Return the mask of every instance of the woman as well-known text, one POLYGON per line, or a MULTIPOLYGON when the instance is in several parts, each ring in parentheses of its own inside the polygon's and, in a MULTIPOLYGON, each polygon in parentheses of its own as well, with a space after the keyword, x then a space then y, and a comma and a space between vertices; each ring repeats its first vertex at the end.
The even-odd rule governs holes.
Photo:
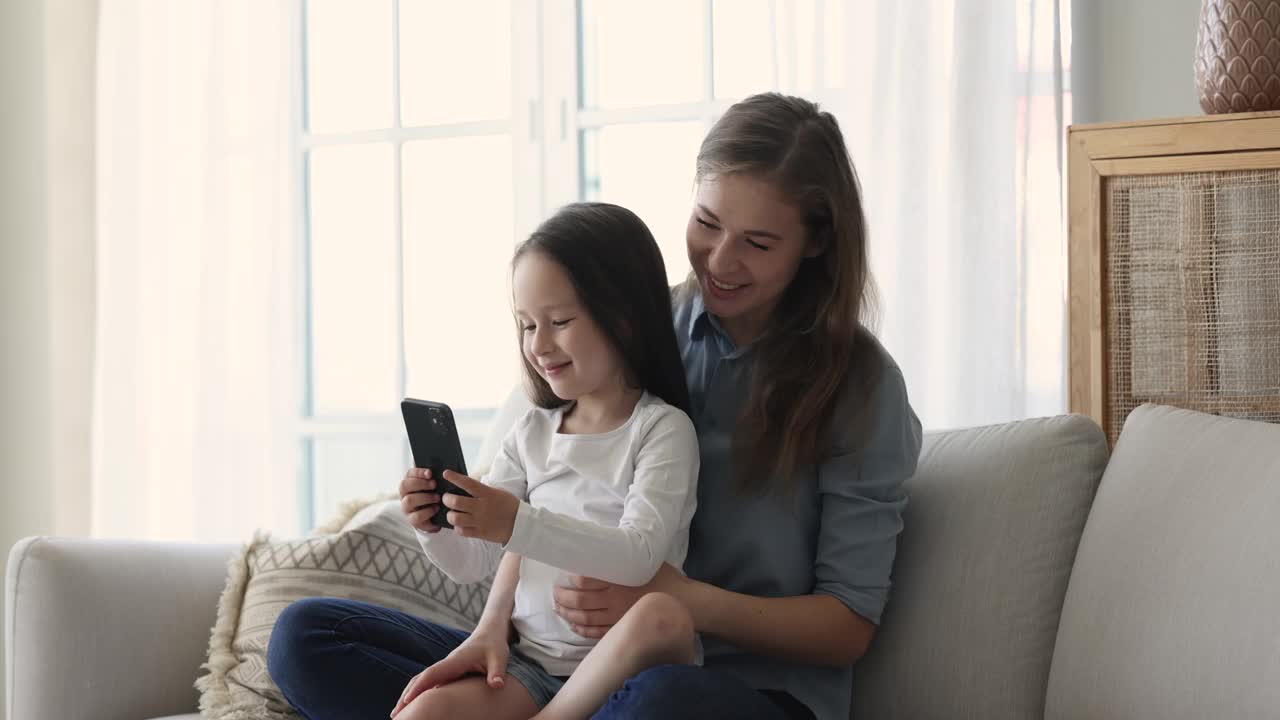
POLYGON ((901 371, 863 325, 870 290, 865 224, 857 178, 836 120, 807 100, 767 93, 732 106, 713 127, 698 152, 695 201, 686 231, 692 277, 674 294, 675 318, 701 450, 698 500, 684 576, 665 566, 645 588, 627 588, 580 577, 556 592, 558 613, 585 637, 600 637, 642 594, 658 591, 674 596, 688 609, 705 645, 705 666, 667 665, 641 672, 595 718, 848 718, 854 664, 870 644, 887 597, 904 499, 903 483, 914 471, 921 444, 920 425, 907 400, 901 371))

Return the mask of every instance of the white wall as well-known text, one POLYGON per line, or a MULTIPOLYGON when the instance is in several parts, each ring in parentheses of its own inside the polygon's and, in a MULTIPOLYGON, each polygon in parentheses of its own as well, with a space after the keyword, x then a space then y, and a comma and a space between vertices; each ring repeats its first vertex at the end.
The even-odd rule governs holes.
POLYGON ((1073 123, 1124 121, 1201 115, 1194 83, 1195 46, 1201 0, 1072 0, 1072 50, 1073 123))
POLYGON ((0 293, 0 547, 7 562, 8 550, 20 536, 50 531, 53 526, 52 461, 51 305, 49 298, 46 187, 43 5, 36 1, 0 2, 0 159, 0 293))
MULTIPOLYGON (((94 195, 94 71, 97 6, 96 0, 0 0, 0 385, 0 564, 6 573, 8 552, 16 539, 33 534, 83 535, 88 533, 90 447, 89 432, 93 335, 94 195)), ((6 702, 5 686, 0 683, 0 705, 6 702)))

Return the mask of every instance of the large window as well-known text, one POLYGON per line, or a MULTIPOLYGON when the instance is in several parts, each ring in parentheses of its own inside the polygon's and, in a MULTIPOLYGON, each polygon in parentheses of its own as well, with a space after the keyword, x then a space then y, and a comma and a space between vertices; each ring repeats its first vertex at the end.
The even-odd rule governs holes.
POLYGON ((96 535, 228 541, 258 526, 289 534, 315 525, 344 500, 392 491, 409 459, 397 406, 403 395, 446 401, 456 410, 473 470, 488 421, 520 378, 515 332, 508 310, 508 260, 513 245, 560 205, 579 199, 609 200, 637 210, 663 247, 672 282, 688 273, 683 244, 697 145, 712 122, 737 99, 768 88, 815 99, 839 119, 863 183, 871 266, 880 290, 879 337, 903 369, 914 406, 928 427, 959 427, 1060 412, 1065 406, 1065 264, 1061 216, 1062 135, 1070 107, 1067 0, 1019 0, 974 8, 951 0, 468 0, 288 0, 279 3, 218 2, 102 4, 97 46, 96 143, 101 178, 97 184, 93 527, 96 535))
MULTIPOLYGON (((683 244, 697 147, 710 124, 733 102, 756 91, 777 90, 807 96, 833 109, 892 101, 887 118, 914 118, 909 105, 874 82, 912 56, 908 6, 828 0, 391 0, 303 0, 298 175, 306 190, 299 212, 304 282, 305 401, 301 414, 303 525, 310 526, 345 498, 390 491, 410 461, 397 405, 404 395, 448 402, 458 415, 469 462, 474 465, 487 422, 519 379, 518 353, 508 308, 508 261, 512 246, 558 206, 578 199, 614 202, 632 208, 644 219, 661 245, 673 283, 689 272, 683 244), (850 39, 888 31, 899 34, 860 44, 850 39)), ((1027 190, 1026 178, 1057 179, 1063 101, 1069 102, 1069 76, 1055 76, 1056 24, 1042 15, 1060 4, 1028 0, 1018 3, 1015 77, 1018 139, 991 141, 1012 150, 996 171, 1016 181, 1016 202, 989 211, 1018 225, 999 241, 1018 248, 1016 341, 1017 383, 1041 399, 1027 407, 1054 407, 1061 392, 1061 322, 1059 293, 1039 290, 1061 283, 1062 269, 1057 190, 1027 190)), ((930 257, 922 235, 899 199, 920 194, 889 165, 881 167, 867 207, 880 229, 873 263, 889 299, 912 296, 918 278, 904 258, 930 257)), ((945 93, 955 61, 943 46, 922 90, 947 115, 921 120, 946 164, 959 162, 947 142, 973 134, 950 116, 973 111, 945 93)), ((888 340, 918 364, 955 318, 936 312, 929 329, 919 328, 908 302, 888 340)), ((856 122, 845 128, 859 166, 875 168, 881 138, 866 137, 875 122, 856 122)), ((976 29, 974 17, 940 17, 916 7, 938 41, 976 29)), ((945 236, 950 247, 993 241, 945 236)), ((916 75, 903 71, 892 79, 907 88, 916 75)), ((963 73, 988 67, 969 57, 963 73)), ((950 194, 929 201, 943 208, 950 194)), ((950 182, 940 170, 931 182, 950 182)))
POLYGON ((702 135, 726 105, 748 93, 789 85, 811 93, 822 90, 825 57, 821 47, 796 55, 794 42, 819 26, 824 2, 657 0, 638 3, 603 0, 480 0, 464 3, 441 0, 305 0, 302 21, 298 174, 305 189, 299 213, 303 247, 305 379, 301 420, 303 526, 311 526, 347 498, 390 491, 410 461, 397 404, 404 395, 447 402, 455 409, 468 459, 473 465, 488 421, 519 378, 518 356, 508 310, 507 265, 512 246, 555 207, 579 199, 624 203, 646 220, 663 249, 672 282, 687 274, 683 237, 692 189, 693 160, 702 135))
POLYGON ((306 189, 302 217, 305 285, 305 388, 301 424, 304 526, 326 516, 344 499, 390 491, 410 461, 398 410, 403 395, 446 401, 455 408, 467 454, 473 461, 488 419, 510 390, 518 368, 506 300, 506 264, 513 241, 536 221, 542 207, 535 187, 537 140, 526 132, 532 112, 525 102, 537 80, 521 67, 536 67, 536 37, 523 28, 537 27, 533 4, 501 2, 371 1, 309 0, 303 4, 302 120, 299 173, 306 189))

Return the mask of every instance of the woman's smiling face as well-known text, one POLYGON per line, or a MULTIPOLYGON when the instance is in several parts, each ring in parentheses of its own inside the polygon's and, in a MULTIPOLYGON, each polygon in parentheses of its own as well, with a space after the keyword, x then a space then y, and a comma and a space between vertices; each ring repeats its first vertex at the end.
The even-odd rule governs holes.
POLYGON ((691 266, 698 280, 705 307, 718 318, 737 346, 748 344, 761 333, 804 258, 816 255, 822 250, 809 239, 799 210, 770 183, 749 175, 731 174, 704 178, 697 186, 694 206, 687 228, 687 248, 691 266))

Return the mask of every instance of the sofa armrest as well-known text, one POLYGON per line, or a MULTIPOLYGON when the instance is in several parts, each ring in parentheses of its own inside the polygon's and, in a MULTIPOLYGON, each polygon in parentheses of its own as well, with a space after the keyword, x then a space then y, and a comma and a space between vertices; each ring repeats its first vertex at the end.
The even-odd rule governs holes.
POLYGON ((9 720, 57 718, 64 720, 132 720, 196 711, 198 697, 193 685, 203 664, 228 561, 236 546, 29 537, 18 542, 10 552, 5 588, 6 690, 9 720))

